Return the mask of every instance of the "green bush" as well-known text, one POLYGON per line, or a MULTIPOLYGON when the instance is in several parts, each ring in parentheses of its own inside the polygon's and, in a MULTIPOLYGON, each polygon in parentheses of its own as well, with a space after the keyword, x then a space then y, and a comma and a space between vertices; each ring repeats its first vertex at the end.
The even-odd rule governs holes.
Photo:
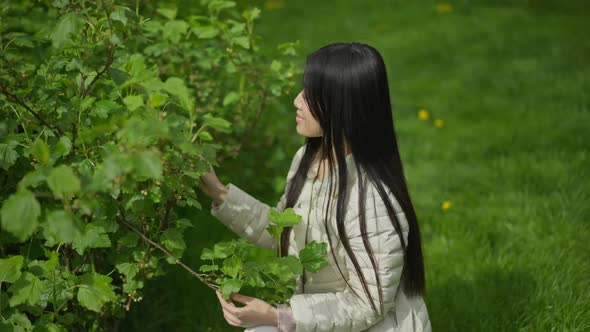
POLYGON ((277 58, 270 59, 261 52, 253 28, 260 11, 256 8, 240 9, 232 1, 204 1, 181 11, 173 3, 143 4, 132 2, 55 0, 51 1, 3 1, 0 20, 0 190, 1 209, 0 260, 0 329, 65 331, 78 330, 116 330, 120 320, 133 303, 141 300, 145 281, 163 274, 163 264, 178 262, 186 247, 182 233, 193 224, 178 215, 178 208, 202 209, 195 189, 198 178, 220 159, 238 154, 245 137, 251 133, 267 104, 294 87, 290 78, 299 73, 293 60, 297 54, 298 43, 279 44, 277 58))

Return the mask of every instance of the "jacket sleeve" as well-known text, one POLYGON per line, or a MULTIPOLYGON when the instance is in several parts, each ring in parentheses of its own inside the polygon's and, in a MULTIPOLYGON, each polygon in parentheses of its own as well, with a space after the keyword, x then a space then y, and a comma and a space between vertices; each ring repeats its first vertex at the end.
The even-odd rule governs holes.
MULTIPOLYGON (((265 229, 269 222, 267 215, 271 208, 270 206, 261 202, 244 191, 232 183, 227 183, 228 192, 226 197, 220 205, 216 206, 212 203, 211 206, 211 214, 242 238, 259 247, 271 249, 276 249, 277 243, 265 229)), ((287 184, 294 175, 296 171, 305 146, 301 146, 296 153, 292 160, 290 168, 287 175, 285 189, 276 206, 277 211, 282 211, 286 203, 286 192, 287 184)))
MULTIPOLYGON (((367 251, 364 246, 359 227, 358 208, 351 207, 348 211, 356 211, 345 217, 345 226, 350 246, 357 259, 378 312, 376 315, 373 310, 356 271, 349 257, 345 254, 346 269, 348 273, 348 285, 344 290, 335 292, 307 294, 294 294, 289 301, 295 322, 296 332, 325 331, 336 331, 343 332, 364 331, 381 320, 385 316, 380 311, 378 290, 374 270, 367 251)), ((389 218, 384 204, 373 185, 367 187, 366 218, 367 236, 375 258, 383 292, 384 313, 393 310, 396 294, 400 281, 403 264, 403 254, 401 242, 389 218)), ((394 210, 400 222, 405 242, 407 244, 408 227, 406 219, 399 205, 390 192, 390 200, 393 204, 394 210)), ((351 197, 351 202, 358 205, 358 201, 351 197)))

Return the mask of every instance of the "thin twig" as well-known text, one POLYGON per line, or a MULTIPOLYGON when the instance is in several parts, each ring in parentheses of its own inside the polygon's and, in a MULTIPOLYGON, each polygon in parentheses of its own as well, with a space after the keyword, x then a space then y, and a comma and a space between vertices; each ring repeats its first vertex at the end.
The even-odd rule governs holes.
POLYGON ((79 265, 75 267, 72 271, 72 274, 74 274, 78 272, 86 262, 88 259, 89 255, 87 254, 85 254, 82 259, 82 260, 79 265))
POLYGON ((10 92, 4 84, 0 84, 0 91, 5 95, 8 100, 17 104, 21 106, 30 113, 46 127, 52 131, 55 135, 59 137, 64 135, 63 131, 59 128, 51 125, 43 119, 39 113, 34 110, 23 101, 15 95, 10 92))
POLYGON ((169 223, 171 209, 172 209, 174 202, 172 199, 170 199, 166 202, 165 213, 163 218, 162 218, 158 228, 158 232, 159 232, 163 229, 161 228, 167 228, 167 227, 169 223))
POLYGON ((219 286, 210 283, 202 276, 206 274, 197 273, 160 245, 154 241, 150 239, 141 232, 121 218, 119 218, 119 222, 120 222, 128 228, 140 236, 144 240, 149 243, 153 246, 157 248, 165 254, 171 258, 178 264, 192 275, 198 279, 211 289, 215 290, 219 289, 219 286))
POLYGON ((113 62, 113 57, 114 49, 112 45, 111 44, 107 44, 108 53, 107 56, 104 67, 101 71, 97 71, 97 74, 84 90, 82 94, 82 97, 86 97, 97 80, 108 70, 109 70, 113 62))

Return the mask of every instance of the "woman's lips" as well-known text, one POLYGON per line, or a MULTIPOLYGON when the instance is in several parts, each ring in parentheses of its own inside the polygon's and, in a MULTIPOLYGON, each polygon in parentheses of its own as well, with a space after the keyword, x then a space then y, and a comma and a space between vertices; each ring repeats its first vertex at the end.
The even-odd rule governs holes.
POLYGON ((304 120, 303 116, 302 118, 298 113, 296 116, 296 120, 299 121, 300 121, 304 120))

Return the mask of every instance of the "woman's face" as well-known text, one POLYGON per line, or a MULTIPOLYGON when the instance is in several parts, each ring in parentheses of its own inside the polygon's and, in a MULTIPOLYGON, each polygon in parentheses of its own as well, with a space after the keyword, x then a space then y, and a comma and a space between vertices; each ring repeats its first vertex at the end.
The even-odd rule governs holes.
POLYGON ((319 137, 323 135, 321 127, 319 123, 312 115, 310 111, 308 106, 303 97, 303 89, 297 96, 294 100, 294 104, 297 109, 296 121, 297 123, 296 129, 299 134, 306 137, 319 137))

